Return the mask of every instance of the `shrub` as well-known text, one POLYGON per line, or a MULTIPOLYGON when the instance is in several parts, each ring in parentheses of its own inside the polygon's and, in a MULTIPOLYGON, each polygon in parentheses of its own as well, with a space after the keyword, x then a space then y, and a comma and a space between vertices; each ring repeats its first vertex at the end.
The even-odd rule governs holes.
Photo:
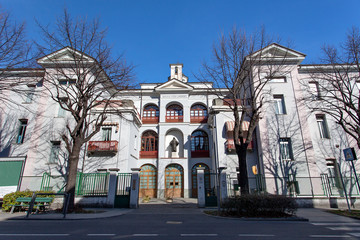
POLYGON ((290 197, 275 195, 243 195, 229 198, 223 202, 222 207, 222 214, 225 215, 244 217, 282 217, 294 215, 297 209, 297 205, 295 200, 290 197))
MULTIPOLYGON (((14 205, 16 203, 16 199, 20 197, 32 197, 32 195, 34 191, 27 190, 23 191, 19 191, 10 193, 5 195, 3 198, 2 210, 5 211, 10 211, 13 204, 14 205)), ((50 195, 54 192, 48 191, 35 191, 37 193, 49 193, 49 195, 41 195, 41 197, 54 197, 54 195, 50 195)))

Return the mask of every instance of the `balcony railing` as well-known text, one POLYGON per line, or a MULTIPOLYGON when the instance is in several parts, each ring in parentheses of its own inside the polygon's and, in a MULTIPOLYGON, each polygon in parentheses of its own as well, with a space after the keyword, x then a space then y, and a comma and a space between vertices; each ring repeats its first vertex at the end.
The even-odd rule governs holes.
MULTIPOLYGON (((226 148, 227 152, 235 152, 236 148, 235 150, 235 144, 233 139, 228 139, 226 143, 226 148)), ((248 150, 252 151, 253 149, 253 139, 248 145, 247 150, 248 150)))
POLYGON ((207 121, 208 117, 206 116, 191 116, 190 118, 190 122, 193 123, 207 123, 207 121))
POLYGON ((118 141, 89 141, 88 148, 88 152, 117 152, 118 150, 118 141))
POLYGON ((191 151, 191 156, 192 158, 196 158, 209 157, 209 150, 197 150, 195 151, 191 151))
POLYGON ((159 117, 142 117, 142 123, 145 124, 157 124, 159 121, 159 117))
POLYGON ((140 151, 140 158, 157 158, 158 156, 158 151, 140 151))
POLYGON ((166 122, 183 122, 183 116, 166 116, 166 122))

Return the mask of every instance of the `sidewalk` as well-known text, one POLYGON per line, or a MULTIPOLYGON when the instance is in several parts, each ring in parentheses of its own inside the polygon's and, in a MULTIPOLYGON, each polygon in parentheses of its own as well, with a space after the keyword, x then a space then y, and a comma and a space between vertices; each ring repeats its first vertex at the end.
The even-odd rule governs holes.
POLYGON ((311 222, 339 222, 337 223, 343 222, 348 223, 355 222, 360 223, 360 220, 354 219, 355 218, 346 217, 326 212, 327 209, 309 208, 299 208, 296 214, 299 217, 305 218, 309 220, 311 222))
MULTIPOLYGON (((165 199, 152 199, 147 203, 140 203, 139 209, 99 208, 88 208, 85 210, 90 210, 94 213, 75 213, 67 214, 65 219, 68 220, 95 219, 119 216, 130 213, 131 214, 155 214, 153 213, 162 214, 203 214, 203 209, 198 208, 196 199, 186 199, 181 198, 177 199, 173 199, 173 203, 167 203, 165 199)), ((342 222, 346 223, 355 222, 359 223, 359 220, 347 217, 337 215, 326 212, 326 209, 308 208, 299 208, 296 215, 298 217, 307 219, 311 222, 342 222)), ((59 220, 63 219, 63 215, 58 213, 47 213, 43 214, 31 214, 28 219, 39 220, 59 220)), ((25 212, 10 214, 11 213, 0 212, 0 221, 11 220, 27 220, 25 212)))
MULTIPOLYGON (((72 220, 93 219, 106 218, 118 216, 131 212, 134 209, 106 208, 86 208, 86 210, 90 210, 94 213, 73 213, 67 214, 65 220, 72 220)), ((60 220, 64 219, 62 214, 58 213, 31 214, 28 219, 25 212, 17 212, 13 214, 6 212, 0 212, 0 221, 11 220, 60 220)))

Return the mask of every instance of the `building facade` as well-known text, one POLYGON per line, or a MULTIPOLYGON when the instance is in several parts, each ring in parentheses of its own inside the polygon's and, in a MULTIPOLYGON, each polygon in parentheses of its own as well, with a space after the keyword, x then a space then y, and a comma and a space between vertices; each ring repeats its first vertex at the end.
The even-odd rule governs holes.
MULTIPOLYGON (((211 91, 214 85, 210 82, 191 82, 183 72, 183 64, 170 64, 170 77, 160 83, 144 83, 137 89, 119 91, 113 101, 121 102, 113 112, 109 112, 100 130, 82 149, 78 168, 80 172, 95 172, 118 168, 120 172, 127 173, 133 168, 140 168, 140 197, 146 196, 162 198, 197 197, 196 167, 202 166, 209 174, 205 181, 209 193, 216 188, 215 178, 211 177, 219 167, 226 167, 228 194, 237 194, 237 182, 236 178, 238 162, 233 139, 234 118, 228 102, 221 99, 211 91)), ((270 80, 264 90, 267 99, 262 116, 248 148, 247 161, 250 190, 307 197, 325 196, 334 195, 342 196, 344 186, 340 181, 340 173, 347 177, 345 189, 358 195, 349 163, 344 161, 342 150, 355 145, 330 116, 320 112, 312 112, 298 100, 307 98, 309 88, 314 89, 314 83, 309 73, 310 65, 300 65, 306 55, 273 43, 262 51, 269 54, 275 53, 280 55, 287 70, 270 80)), ((46 68, 51 67, 44 57, 39 63, 44 68, 19 70, 13 76, 27 83, 21 86, 27 94, 19 94, 8 91, 1 94, 8 94, 9 103, 1 108, 1 141, 0 150, 1 154, 0 171, 7 172, 9 168, 16 177, 10 181, 0 175, 0 190, 3 194, 17 188, 16 179, 20 179, 19 184, 20 189, 35 189, 40 187, 42 174, 46 172, 52 175, 64 175, 66 166, 66 151, 59 135, 64 129, 65 122, 71 121, 71 116, 48 96, 45 78, 45 74, 52 74, 46 68)), ((66 48, 55 53, 59 58, 66 57, 66 48)), ((89 118, 96 118, 96 108, 89 118)), ((243 124, 243 130, 249 126, 246 120, 243 124)), ((60 182, 53 190, 62 188, 60 182)), ((227 89, 218 89, 226 94, 227 89)))

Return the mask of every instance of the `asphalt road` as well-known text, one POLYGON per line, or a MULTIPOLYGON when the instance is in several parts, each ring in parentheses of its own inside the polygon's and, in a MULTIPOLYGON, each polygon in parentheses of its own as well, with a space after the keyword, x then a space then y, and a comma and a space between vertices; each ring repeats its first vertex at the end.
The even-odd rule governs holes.
POLYGON ((320 239, 328 238, 331 239, 360 239, 360 221, 356 222, 311 222, 289 221, 245 221, 237 219, 219 218, 206 215, 196 208, 183 205, 185 206, 172 206, 172 208, 161 206, 146 206, 127 214, 116 217, 102 219, 80 220, 9 220, 0 222, 0 240, 32 239, 36 240, 43 239, 105 239, 144 239, 148 240, 157 239, 180 239, 184 240, 201 239, 207 240, 226 239, 320 239))

